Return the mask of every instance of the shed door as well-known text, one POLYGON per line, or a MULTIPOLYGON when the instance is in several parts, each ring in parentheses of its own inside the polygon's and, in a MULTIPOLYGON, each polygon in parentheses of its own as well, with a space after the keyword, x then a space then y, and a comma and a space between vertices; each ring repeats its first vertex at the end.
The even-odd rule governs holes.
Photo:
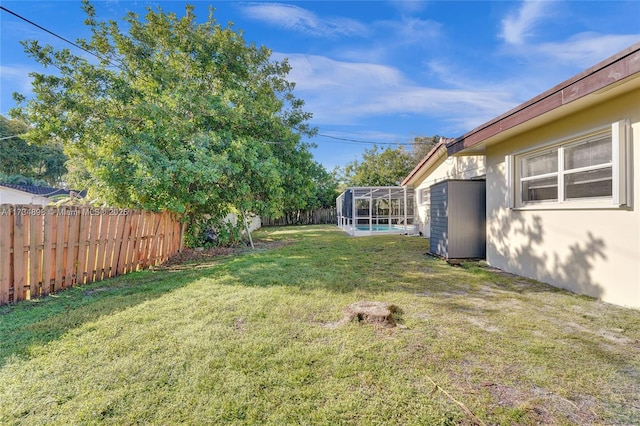
POLYGON ((443 182, 432 186, 431 185, 430 196, 431 207, 430 212, 430 252, 439 256, 448 257, 448 182, 443 182))

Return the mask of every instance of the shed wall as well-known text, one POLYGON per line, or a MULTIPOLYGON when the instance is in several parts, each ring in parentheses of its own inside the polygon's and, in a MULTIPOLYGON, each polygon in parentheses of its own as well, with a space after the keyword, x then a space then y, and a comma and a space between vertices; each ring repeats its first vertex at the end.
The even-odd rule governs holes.
POLYGON ((433 185, 430 189, 431 201, 430 245, 430 252, 439 256, 448 257, 449 247, 449 215, 448 194, 449 186, 447 181, 433 185))
POLYGON ((431 253, 450 259, 484 258, 486 245, 485 230, 485 181, 475 180, 449 180, 431 186, 431 226, 430 249, 431 253))
POLYGON ((450 181, 449 201, 450 233, 450 244, 449 257, 457 259, 476 258, 484 258, 486 253, 486 241, 485 230, 486 206, 485 181, 450 181))
POLYGON ((429 190, 432 185, 446 180, 478 178, 486 173, 484 156, 462 156, 448 157, 444 156, 437 163, 422 172, 414 185, 416 194, 416 207, 415 211, 417 228, 425 237, 429 238, 431 227, 430 221, 431 213, 431 207, 428 199, 424 196, 424 192, 429 190))

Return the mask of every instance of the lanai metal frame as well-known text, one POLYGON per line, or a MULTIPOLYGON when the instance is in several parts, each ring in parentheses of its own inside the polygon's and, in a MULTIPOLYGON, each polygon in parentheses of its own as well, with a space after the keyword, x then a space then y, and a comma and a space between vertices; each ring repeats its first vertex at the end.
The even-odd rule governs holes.
POLYGON ((415 234, 414 217, 414 192, 413 188, 385 186, 386 187, 351 187, 344 191, 336 200, 339 227, 351 235, 409 234, 415 234))

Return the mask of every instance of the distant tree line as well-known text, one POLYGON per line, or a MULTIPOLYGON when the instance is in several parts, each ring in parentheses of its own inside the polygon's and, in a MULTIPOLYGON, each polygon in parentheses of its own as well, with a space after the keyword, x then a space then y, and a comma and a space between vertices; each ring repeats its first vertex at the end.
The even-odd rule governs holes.
POLYGON ((361 160, 355 160, 345 166, 334 169, 333 174, 341 190, 353 186, 397 186, 440 140, 440 135, 428 137, 421 136, 414 138, 409 149, 401 145, 394 148, 388 147, 383 149, 375 145, 371 148, 364 151, 361 160))
POLYGON ((54 186, 63 184, 63 176, 67 173, 66 164, 67 158, 60 143, 48 143, 40 145, 28 142, 20 136, 27 132, 28 128, 23 122, 12 120, 0 115, 0 183, 5 183, 29 185, 54 186))

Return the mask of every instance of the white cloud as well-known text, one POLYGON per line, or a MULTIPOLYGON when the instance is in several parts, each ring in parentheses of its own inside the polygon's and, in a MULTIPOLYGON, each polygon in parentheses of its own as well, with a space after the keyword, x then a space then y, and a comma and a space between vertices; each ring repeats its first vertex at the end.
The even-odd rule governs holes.
MULTIPOLYGON (((561 6, 550 1, 525 0, 516 12, 506 17, 502 22, 503 26, 501 36, 505 42, 498 50, 499 54, 515 57, 514 67, 511 67, 513 76, 507 76, 504 85, 510 87, 513 93, 518 93, 515 83, 521 86, 520 93, 532 96, 553 86, 583 70, 592 66, 640 40, 640 33, 632 34, 609 34, 590 31, 577 32, 566 38, 554 38, 555 29, 549 25, 544 35, 546 40, 542 42, 541 37, 534 38, 537 29, 551 22, 546 22, 554 13, 558 13, 557 18, 563 15, 557 12, 561 6), (553 11, 549 6, 554 7, 553 11)), ((563 25, 562 21, 554 21, 558 25, 563 25)), ((566 16, 570 11, 566 10, 562 13, 566 16)), ((436 65, 433 70, 438 70, 436 65)))
POLYGON ((410 14, 420 12, 424 10, 427 6, 428 2, 423 0, 413 0, 409 1, 405 0, 391 0, 390 3, 397 9, 404 13, 410 14))
MULTIPOLYGON (((28 74, 34 69, 21 66, 12 66, 0 65, 0 86, 7 89, 9 93, 17 92, 27 96, 32 94, 31 78, 28 74)), ((5 114, 14 106, 12 102, 12 105, 0 105, 0 113, 5 114)))
POLYGON ((404 45, 415 44, 426 44, 430 41, 441 36, 441 31, 442 25, 437 22, 429 20, 424 20, 413 18, 408 18, 398 21, 382 21, 375 23, 375 27, 386 34, 386 38, 390 39, 393 44, 400 44, 404 45))
POLYGON ((268 23, 272 25, 312 36, 320 37, 362 36, 368 32, 367 27, 356 20, 338 17, 332 18, 321 18, 306 9, 293 5, 273 3, 254 3, 243 8, 243 13, 250 18, 268 23))
POLYGON ((640 33, 636 34, 602 34, 591 32, 584 32, 575 35, 565 41, 543 43, 534 47, 535 51, 549 58, 554 59, 558 64, 577 66, 581 68, 588 68, 631 45, 640 41, 640 33))
POLYGON ((422 86, 406 78, 403 73, 393 67, 368 63, 343 62, 321 56, 297 54, 289 55, 275 54, 274 58, 287 56, 293 68, 288 78, 296 83, 296 94, 306 101, 306 109, 314 114, 314 123, 354 124, 363 119, 387 115, 414 115, 437 116, 455 125, 457 132, 465 131, 507 110, 516 104, 511 93, 503 90, 446 89, 422 86))
POLYGON ((544 18, 547 7, 553 3, 548 1, 529 0, 525 0, 517 12, 503 19, 502 24, 502 31, 500 35, 508 44, 520 45, 524 43, 526 38, 530 37, 533 33, 535 27, 542 18, 544 18))

